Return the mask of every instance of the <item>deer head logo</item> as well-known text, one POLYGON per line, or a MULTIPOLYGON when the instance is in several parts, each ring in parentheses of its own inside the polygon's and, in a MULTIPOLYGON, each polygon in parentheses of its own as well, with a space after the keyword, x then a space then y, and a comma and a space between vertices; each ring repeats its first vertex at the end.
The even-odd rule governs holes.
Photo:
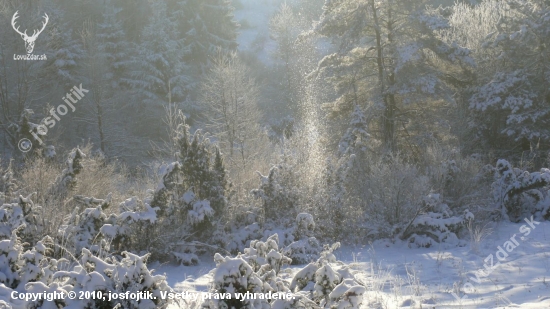
POLYGON ((27 35, 27 29, 23 32, 19 31, 19 27, 18 25, 16 29, 16 19, 19 18, 18 13, 18 11, 16 11, 12 18, 12 19, 11 23, 13 28, 17 33, 21 35, 21 36, 25 42, 25 47, 27 51, 28 54, 32 53, 35 45, 35 41, 40 33, 43 31, 49 20, 48 14, 44 14, 44 18, 45 20, 42 25, 42 29, 38 30, 33 30, 33 34, 30 36, 27 35))

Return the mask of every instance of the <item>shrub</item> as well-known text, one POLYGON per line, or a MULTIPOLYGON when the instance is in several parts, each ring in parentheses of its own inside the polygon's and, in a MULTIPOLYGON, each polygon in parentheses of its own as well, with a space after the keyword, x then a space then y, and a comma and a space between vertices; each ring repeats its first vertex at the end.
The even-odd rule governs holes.
POLYGON ((419 247, 429 247, 436 243, 444 243, 454 245, 465 245, 464 241, 459 241, 460 231, 466 227, 466 223, 474 219, 474 215, 466 209, 463 215, 459 216, 454 215, 448 205, 443 203, 439 194, 430 194, 424 200, 424 207, 421 213, 417 214, 401 234, 401 239, 405 239, 419 247))
POLYGON ((547 194, 550 184, 550 169, 542 168, 539 172, 530 172, 515 168, 506 160, 498 160, 494 172, 494 181, 492 185, 492 190, 495 204, 501 215, 504 219, 514 222, 518 222, 524 217, 535 214, 546 219, 550 217, 547 194))
MULTIPOLYGON (((87 308, 91 309, 112 308, 119 304, 124 308, 144 309, 149 308, 166 308, 168 301, 162 299, 160 291, 171 291, 167 284, 165 276, 153 275, 146 265, 149 254, 141 256, 126 252, 122 253, 123 258, 112 257, 100 258, 84 247, 81 256, 75 265, 63 259, 57 260, 52 258, 54 243, 50 237, 46 237, 40 241, 30 250, 24 251, 21 240, 17 235, 18 229, 16 229, 9 240, 0 240, 0 282, 10 290, 33 293, 54 292, 63 292, 65 296, 70 290, 80 296, 79 292, 101 292, 126 293, 149 292, 157 299, 131 300, 125 300, 93 299, 68 298, 55 300, 54 304, 58 307, 87 308), (69 270, 60 270, 60 265, 69 270)), ((30 300, 25 304, 17 303, 26 308, 44 308, 44 299, 30 300)))
POLYGON ((251 246, 245 253, 234 258, 230 257, 223 257, 219 254, 215 254, 216 268, 211 271, 213 279, 211 293, 224 293, 225 299, 207 299, 202 308, 212 308, 210 309, 227 308, 272 308, 276 309, 313 308, 360 308, 362 301, 362 295, 367 291, 355 278, 346 267, 337 269, 335 264, 329 264, 335 261, 332 251, 338 246, 327 247, 327 251, 322 253, 318 260, 309 264, 295 274, 291 282, 284 279, 280 267, 291 261, 277 250, 278 246, 278 237, 274 233, 265 243, 257 240, 252 241, 251 246), (282 292, 291 294, 291 298, 273 300, 267 299, 247 299, 243 301, 236 298, 237 293, 247 293, 245 292, 255 293, 282 292))

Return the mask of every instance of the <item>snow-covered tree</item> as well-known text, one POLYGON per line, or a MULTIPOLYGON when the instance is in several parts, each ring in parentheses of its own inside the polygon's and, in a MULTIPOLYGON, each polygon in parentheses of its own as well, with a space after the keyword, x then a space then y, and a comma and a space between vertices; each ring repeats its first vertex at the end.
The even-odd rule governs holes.
POLYGON ((122 108, 127 107, 128 102, 120 103, 120 98, 128 94, 126 89, 131 60, 135 53, 134 44, 127 41, 120 21, 116 19, 116 15, 120 10, 111 5, 107 4, 104 8, 103 18, 96 22, 90 19, 85 21, 80 32, 80 38, 84 53, 80 63, 81 79, 89 92, 76 112, 79 129, 95 132, 92 141, 98 145, 102 153, 108 155, 114 155, 122 152, 114 145, 121 146, 117 141, 123 138, 120 128, 124 125, 116 115, 122 108))
POLYGON ((65 243, 65 248, 78 256, 82 251, 83 247, 96 253, 103 249, 96 244, 101 244, 101 238, 100 230, 106 221, 107 215, 103 212, 110 206, 111 200, 110 194, 106 199, 97 199, 92 197, 76 196, 73 199, 85 207, 81 213, 79 207, 76 207, 72 214, 68 217, 64 225, 59 228, 59 236, 65 243))
POLYGON ((281 92, 281 98, 284 104, 284 108, 291 111, 293 116, 301 117, 303 101, 309 99, 304 96, 304 91, 308 81, 303 77, 311 71, 315 66, 318 60, 316 50, 315 41, 312 37, 300 35, 311 26, 305 19, 295 11, 295 8, 285 2, 280 7, 278 11, 270 20, 270 36, 277 44, 277 48, 273 54, 275 60, 276 68, 282 72, 281 76, 276 87, 281 92))
MULTIPOLYGON (((23 126, 24 114, 32 110, 35 114, 36 119, 27 118, 28 122, 44 118, 41 114, 44 107, 44 102, 52 99, 53 95, 59 90, 61 85, 65 86, 69 81, 67 77, 75 79, 76 73, 76 60, 79 56, 79 49, 78 42, 71 37, 72 32, 69 26, 63 34, 58 31, 63 15, 59 8, 49 2, 40 7, 21 2, 3 1, 0 17, 1 24, 8 25, 0 30, 0 59, 5 64, 0 76, 0 86, 3 90, 0 96, 0 106, 3 111, 0 115, 0 143, 5 144, 0 150, 8 155, 12 149, 18 151, 18 141, 24 138, 34 140, 23 126), (46 55, 47 60, 39 61, 14 61, 13 56, 26 54, 25 45, 20 35, 9 26, 15 12, 19 12, 15 22, 17 27, 21 28, 23 21, 36 21, 38 26, 45 22, 44 6, 49 14, 48 24, 37 39, 33 53, 37 55, 46 55), (64 36, 63 40, 56 40, 60 36, 64 36)), ((34 143, 34 149, 39 149, 38 143, 34 143)))
POLYGON ((231 160, 230 164, 244 169, 255 152, 254 143, 260 133, 259 124, 261 115, 258 106, 259 88, 248 67, 238 57, 237 53, 226 54, 219 50, 210 70, 202 83, 201 94, 199 101, 204 104, 204 111, 206 126, 218 139, 222 150, 231 160))
POLYGON ((251 191, 254 197, 261 201, 265 218, 274 222, 279 222, 287 225, 295 219, 298 213, 299 195, 299 185, 297 176, 294 172, 293 158, 288 155, 283 155, 280 164, 271 167, 269 174, 265 176, 257 172, 260 178, 260 184, 258 188, 251 191))
POLYGON ((341 155, 349 155, 353 154, 361 156, 365 154, 369 148, 368 143, 370 136, 368 132, 367 120, 360 106, 356 105, 352 114, 351 115, 351 120, 349 126, 341 140, 339 144, 339 151, 341 155))
POLYGON ((78 23, 78 28, 72 26, 66 19, 67 14, 62 11, 59 7, 54 6, 48 11, 50 19, 46 28, 47 30, 43 35, 47 36, 45 44, 47 60, 40 63, 41 69, 37 74, 41 78, 40 89, 46 93, 51 94, 56 100, 59 93, 75 85, 75 80, 79 80, 80 74, 78 65, 84 54, 81 41, 77 31, 82 25, 78 23))
POLYGON ((122 23, 116 16, 120 13, 120 9, 110 5, 105 7, 105 8, 102 20, 98 24, 96 30, 96 34, 101 45, 101 54, 109 65, 109 71, 106 77, 111 91, 121 89, 119 88, 123 83, 123 78, 127 75, 130 64, 128 57, 128 52, 135 47, 129 42, 123 29, 122 23))
POLYGON ((293 264, 305 264, 318 259, 321 252, 321 246, 318 240, 314 236, 315 223, 313 216, 307 213, 301 213, 297 215, 293 235, 293 242, 291 243, 283 249, 283 253, 291 259, 293 264))
POLYGON ((81 150, 77 147, 70 152, 66 161, 66 168, 62 171, 62 175, 58 178, 58 184, 59 188, 65 188, 69 190, 73 189, 76 186, 77 180, 76 176, 80 173, 83 168, 82 161, 86 156, 81 150))
MULTIPOLYGON (((216 224, 223 219, 227 202, 226 194, 227 184, 226 174, 221 154, 211 144, 209 139, 198 129, 192 136, 189 132, 189 126, 183 123, 179 127, 176 141, 178 148, 178 161, 163 165, 160 172, 160 179, 159 184, 153 193, 150 205, 154 208, 158 207, 162 226, 166 226, 156 231, 165 233, 167 229, 171 230, 170 236, 165 237, 168 241, 155 244, 158 250, 165 251, 175 250, 181 244, 186 247, 184 241, 179 244, 171 239, 199 240, 203 241, 209 239, 217 228, 216 224)), ((179 250, 189 250, 181 247, 179 250)))
POLYGON ((161 1, 154 1, 151 5, 152 14, 150 23, 143 29, 141 45, 137 46, 139 52, 135 58, 134 68, 126 82, 132 86, 142 98, 142 102, 137 102, 138 106, 145 108, 148 112, 135 114, 134 117, 144 117, 140 120, 149 124, 147 131, 160 136, 160 127, 162 123, 157 120, 163 117, 164 108, 169 102, 178 105, 183 104, 189 91, 188 87, 189 79, 187 72, 188 68, 183 58, 187 52, 184 46, 176 25, 169 17, 165 4, 161 1))
POLYGON ((16 200, 0 205, 0 238, 5 239, 10 238, 13 232, 17 230, 19 237, 28 245, 34 245, 39 238, 44 226, 44 222, 40 220, 39 215, 40 206, 34 204, 30 196, 24 197, 20 195, 16 200))
POLYGON ((386 150, 397 151, 398 122, 409 117, 403 110, 407 105, 425 102, 427 98, 440 99, 449 94, 445 73, 435 59, 459 68, 463 65, 474 65, 468 50, 455 45, 445 43, 435 35, 435 31, 449 26, 438 10, 426 9, 427 1, 419 0, 405 2, 392 0, 380 1, 339 0, 325 2, 320 20, 314 27, 315 32, 333 39, 337 45, 337 52, 328 55, 319 63, 319 72, 335 86, 338 96, 337 100, 332 104, 332 110, 350 113, 355 105, 364 106, 373 104, 379 111, 379 131, 386 150))
POLYGON ((238 24, 234 21, 233 12, 233 8, 230 1, 226 0, 188 0, 178 1, 168 0, 167 3, 171 11, 171 16, 177 24, 177 28, 180 33, 180 38, 184 39, 184 48, 190 52, 183 59, 191 65, 195 74, 194 77, 198 78, 207 71, 211 57, 215 57, 220 49, 225 53, 232 52, 236 50, 237 45, 236 41, 238 24))
POLYGON ((470 108, 472 112, 472 124, 477 130, 479 141, 493 149, 501 151, 509 148, 510 143, 521 145, 517 149, 528 150, 546 146, 550 138, 550 132, 547 127, 550 122, 550 108, 548 104, 550 97, 547 85, 549 81, 550 72, 548 64, 550 55, 545 45, 550 39, 550 21, 547 17, 550 11, 550 4, 546 1, 520 1, 510 0, 505 2, 509 9, 495 25, 496 29, 487 36, 484 42, 484 48, 494 50, 498 55, 493 61, 498 70, 486 79, 480 80, 481 84, 470 99, 470 108))
POLYGON ((0 205, 2 205, 6 202, 11 202, 17 192, 19 187, 18 182, 14 174, 14 160, 12 159, 5 170, 0 170, 0 205))
POLYGON ((550 186, 550 169, 543 168, 538 172, 530 172, 517 168, 513 168, 508 161, 501 159, 497 163, 494 169, 494 181, 491 187, 496 208, 500 213, 501 218, 515 222, 519 222, 523 217, 532 215, 538 213, 545 218, 548 216, 548 206, 544 205, 547 201, 545 196, 550 186))
POLYGON ((116 14, 117 20, 119 20, 122 24, 123 29, 127 37, 128 41, 134 42, 138 41, 143 29, 150 20, 149 19, 151 11, 151 7, 149 5, 149 1, 145 0, 110 0, 112 3, 118 10, 116 14))

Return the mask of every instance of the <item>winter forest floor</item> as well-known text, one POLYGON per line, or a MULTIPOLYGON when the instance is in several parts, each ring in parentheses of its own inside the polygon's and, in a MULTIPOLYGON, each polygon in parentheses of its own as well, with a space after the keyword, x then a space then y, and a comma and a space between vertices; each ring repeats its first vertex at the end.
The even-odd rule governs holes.
MULTIPOLYGON (((474 246, 446 248, 441 247, 423 248, 408 248, 406 243, 392 243, 385 241, 359 247, 344 246, 335 252, 338 262, 334 268, 348 267, 366 287, 362 308, 500 308, 550 308, 550 222, 542 222, 524 238, 519 230, 524 223, 498 222, 489 236, 479 244, 478 253, 474 253, 474 246), (496 255, 500 247, 505 248, 505 244, 515 234, 518 245, 512 249, 506 258, 500 252, 501 262, 496 255), (486 267, 493 270, 484 278, 480 270, 485 269, 484 262, 486 267), (456 292, 458 286, 462 287, 459 296, 456 292), (494 259, 489 258, 492 253, 494 259)), ((208 291, 212 279, 209 270, 215 267, 214 262, 203 259, 198 266, 151 265, 160 273, 167 275, 169 285, 177 292, 208 291)), ((301 266, 283 269, 289 282, 301 266)), ((180 308, 198 308, 199 304, 181 302, 180 308)))

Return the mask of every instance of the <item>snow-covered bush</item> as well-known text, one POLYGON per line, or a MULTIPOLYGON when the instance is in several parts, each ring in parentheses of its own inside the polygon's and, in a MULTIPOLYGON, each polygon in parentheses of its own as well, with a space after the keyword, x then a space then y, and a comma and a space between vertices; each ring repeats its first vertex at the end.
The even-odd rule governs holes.
POLYGON ((291 263, 291 259, 282 254, 279 249, 279 239, 277 234, 273 234, 264 242, 258 240, 254 240, 250 243, 250 247, 245 249, 244 254, 240 256, 250 265, 253 267, 254 271, 262 275, 272 270, 277 274, 281 269, 283 265, 291 263))
POLYGON ((547 193, 550 188, 550 169, 543 168, 538 172, 530 172, 515 168, 506 160, 502 159, 498 161, 494 170, 494 181, 492 185, 493 198, 502 218, 515 222, 520 221, 523 217, 535 214, 543 218, 548 219, 550 215, 547 193))
MULTIPOLYGON (((286 228, 281 228, 277 223, 271 221, 261 225, 257 222, 258 216, 252 212, 248 210, 246 218, 242 220, 243 226, 234 226, 226 230, 230 233, 218 233, 216 236, 220 243, 229 243, 224 248, 234 253, 241 252, 245 252, 258 249, 256 248, 265 242, 254 240, 257 239, 264 239, 266 243, 274 237, 274 232, 277 239, 278 248, 287 256, 291 258, 293 264, 305 264, 311 261, 318 259, 322 248, 318 240, 314 237, 315 223, 313 216, 307 213, 302 213, 298 214, 294 225, 286 228)), ((253 262, 248 262, 253 266, 253 262)))
POLYGON ((313 216, 307 213, 301 213, 297 215, 293 229, 288 238, 286 239, 289 243, 283 248, 283 253, 292 259, 292 264, 305 264, 318 259, 321 251, 321 246, 318 240, 314 236, 315 224, 313 216))
POLYGON ((13 160, 10 160, 8 167, 4 171, 0 170, 0 205, 6 203, 10 203, 15 196, 19 186, 17 180, 14 176, 13 164, 13 160))
POLYGON ((330 265, 326 264, 317 269, 315 273, 315 282, 313 294, 315 298, 319 299, 322 304, 326 304, 329 295, 334 288, 340 283, 341 279, 340 275, 332 269, 330 265))
POLYGON ((261 201, 266 221, 270 220, 283 225, 288 224, 294 219, 298 212, 297 206, 299 202, 299 189, 297 176, 294 172, 294 168, 291 160, 293 159, 287 155, 283 155, 280 163, 270 168, 268 175, 265 176, 258 172, 260 179, 260 187, 251 191, 253 196, 261 201))
POLYGON ((292 264, 298 265, 307 263, 318 258, 321 250, 321 246, 318 240, 314 237, 307 237, 293 242, 289 245, 284 248, 283 252, 287 255, 292 259, 292 264))
POLYGON ((76 177, 81 171, 83 167, 82 165, 82 161, 86 156, 79 148, 75 148, 70 152, 66 162, 67 167, 62 172, 62 174, 59 180, 61 185, 67 188, 67 189, 71 189, 75 188, 77 180, 76 177))
POLYGON ((25 251, 21 239, 17 234, 23 228, 13 229, 12 236, 8 239, 0 241, 0 282, 9 288, 23 290, 28 282, 42 282, 47 283, 51 281, 54 273, 57 269, 57 260, 49 258, 53 252, 54 242, 48 235, 29 250, 25 251))
MULTIPOLYGON (((97 309, 104 308, 115 308, 118 304, 122 308, 142 309, 165 308, 168 304, 168 300, 163 300, 160 291, 171 291, 166 282, 166 277, 159 275, 153 275, 146 265, 148 255, 140 256, 125 252, 121 253, 124 257, 120 259, 114 257, 103 259, 93 255, 89 250, 83 249, 81 257, 77 265, 66 271, 57 271, 51 276, 51 280, 31 282, 26 287, 27 291, 36 293, 57 291, 67 293, 71 291, 78 295, 82 292, 89 292, 106 297, 87 297, 86 299, 78 297, 74 299, 65 298, 60 305, 64 307, 97 309), (148 295, 148 299, 138 299, 134 297, 130 299, 108 299, 106 292, 117 293, 127 293, 132 294, 141 293, 142 297, 148 295)), ((38 300, 27 303, 28 308, 41 308, 44 300, 38 300)))
POLYGON ((473 214, 467 210, 463 214, 458 216, 454 214, 447 204, 443 203, 440 194, 429 194, 424 200, 424 205, 422 213, 418 213, 405 229, 401 235, 401 239, 405 239, 419 247, 429 247, 436 243, 445 243, 453 245, 465 245, 459 239, 461 230, 466 227, 466 223, 470 220, 474 218, 473 214))
POLYGON ((247 299, 243 301, 237 299, 237 293, 244 293, 248 292, 255 293, 263 293, 268 292, 261 278, 247 262, 243 258, 237 257, 236 258, 226 257, 217 254, 213 257, 216 263, 216 268, 212 271, 213 281, 211 293, 228 294, 226 299, 209 299, 203 304, 203 308, 215 309, 222 308, 242 308, 259 309, 270 308, 266 299, 247 299))
MULTIPOLYGON (((148 255, 140 256, 126 252, 122 252, 123 258, 111 257, 102 259, 94 255, 87 249, 82 249, 81 257, 75 264, 63 259, 59 260, 51 258, 54 244, 52 238, 46 237, 30 250, 24 251, 21 241, 17 236, 15 229, 10 240, 0 240, 0 283, 8 289, 23 292, 37 293, 48 292, 63 292, 65 296, 71 290, 81 296, 80 292, 101 292, 106 299, 94 299, 68 298, 60 299, 48 304, 55 304, 56 308, 64 307, 97 309, 104 308, 112 308, 119 304, 124 308, 145 309, 166 308, 168 301, 162 299, 160 291, 171 291, 167 284, 165 276, 153 275, 146 265, 148 255), (109 300, 105 292, 122 293, 148 293, 157 299, 144 299, 139 301, 135 298, 123 300, 109 300), (64 267, 58 267, 62 263, 64 267)), ((14 308, 49 308, 43 299, 33 300, 26 302, 12 299, 14 308)))
POLYGON ((10 238, 14 230, 19 230, 19 234, 23 241, 31 244, 34 244, 42 232, 43 226, 42 222, 39 218, 39 211, 41 207, 34 204, 30 196, 27 197, 19 196, 16 202, 9 204, 4 204, 0 206, 0 239, 10 238))
POLYGON ((430 179, 431 190, 440 194, 443 203, 445 203, 456 213, 463 212, 466 208, 476 215, 476 219, 486 220, 487 213, 486 209, 492 207, 492 197, 489 188, 493 180, 493 171, 489 172, 478 155, 473 155, 468 157, 464 157, 453 149, 448 149, 437 146, 432 146, 426 152, 423 164, 430 179))
POLYGON ((151 239, 144 239, 140 235, 151 232, 156 222, 158 208, 152 208, 148 203, 150 199, 143 202, 136 197, 129 198, 119 204, 118 213, 113 213, 109 215, 105 212, 110 206, 112 197, 110 193, 105 199, 98 199, 91 197, 75 196, 74 200, 90 208, 85 208, 81 213, 78 206, 60 228, 58 232, 59 242, 63 245, 63 249, 78 257, 84 248, 95 254, 126 251, 141 252, 150 250, 151 239))
POLYGON ((0 273, 3 275, 0 275, 0 282, 9 287, 15 288, 19 283, 20 279, 18 273, 20 267, 19 262, 23 247, 20 240, 17 236, 17 230, 13 230, 12 234, 10 239, 0 241, 0 273))
POLYGON ((115 250, 120 251, 126 250, 127 251, 141 252, 148 249, 150 240, 143 240, 141 235, 150 231, 157 220, 157 214, 158 208, 152 208, 149 204, 149 199, 143 202, 136 197, 132 197, 124 201, 119 204, 119 214, 110 214, 99 230, 101 234, 115 250))
MULTIPOLYGON (((145 221, 152 224, 156 219, 155 211, 149 207, 144 211, 137 206, 136 198, 130 199, 121 204, 120 214, 109 217, 103 212, 111 202, 110 194, 105 200, 80 196, 75 196, 74 200, 88 207, 81 213, 77 208, 60 230, 61 236, 55 241, 48 235, 27 250, 24 246, 29 246, 22 237, 32 233, 39 235, 39 231, 26 231, 30 228, 39 228, 37 217, 32 215, 33 204, 30 198, 19 197, 19 203, 7 204, 2 205, 2 230, 10 233, 9 237, 0 241, 0 281, 3 287, 21 292, 77 292, 107 292, 126 293, 149 292, 157 299, 141 300, 101 300, 67 299, 54 301, 55 306, 78 308, 112 308, 118 304, 125 308, 165 308, 168 302, 161 299, 160 291, 170 291, 164 276, 153 276, 146 266, 148 255, 140 256, 127 252, 122 252, 123 257, 109 256, 109 244, 118 237, 136 237, 133 223, 145 221), (63 259, 57 260, 52 257, 59 248, 71 250, 67 256, 73 262, 63 259), (80 250, 81 254, 76 254, 75 250, 80 250)), ((14 308, 47 308, 45 300, 27 301, 14 300, 14 308)))
POLYGON ((67 219, 65 224, 61 226, 58 232, 61 242, 64 246, 64 248, 70 250, 70 252, 77 255, 81 252, 84 247, 96 253, 101 249, 99 245, 101 238, 100 230, 106 222, 107 216, 104 211, 112 203, 110 194, 106 199, 98 199, 91 197, 75 196, 74 200, 90 208, 85 208, 81 213, 79 207, 75 208, 73 212, 67 219))
POLYGON ((303 308, 359 308, 362 302, 362 296, 366 290, 354 277, 346 267, 342 268, 330 262, 336 262, 332 253, 339 245, 327 246, 321 258, 298 271, 290 282, 282 275, 281 266, 289 263, 290 259, 277 251, 278 245, 278 237, 275 233, 265 242, 254 240, 245 253, 234 258, 226 257, 216 254, 214 258, 217 266, 211 272, 213 279, 211 293, 223 294, 224 299, 213 298, 206 300, 202 307, 211 309, 228 308, 294 309, 303 308), (273 300, 261 298, 241 300, 236 298, 237 293, 257 293, 279 292, 290 293, 291 298, 273 300))
MULTIPOLYGON (((254 239, 262 238, 262 229, 258 223, 253 220, 253 222, 248 223, 244 226, 236 226, 228 227, 227 231, 220 230, 214 236, 214 241, 225 247, 225 249, 235 254, 238 252, 242 252, 250 243, 254 239)), ((257 216, 253 216, 254 218, 257 216)))
POLYGON ((321 254, 321 258, 315 262, 309 264, 295 274, 289 286, 290 290, 301 296, 310 298, 313 303, 322 308, 360 308, 362 301, 362 297, 366 290, 364 286, 356 279, 347 267, 337 268, 337 264, 330 264, 337 261, 332 253, 340 244, 336 244, 332 246, 325 246, 325 251, 321 254))
POLYGON ((224 165, 221 154, 211 143, 205 134, 198 130, 191 136, 189 132, 189 127, 183 123, 178 128, 176 134, 177 152, 178 161, 163 165, 160 169, 160 180, 156 189, 152 192, 151 200, 148 204, 154 209, 158 208, 158 220, 151 232, 151 237, 157 240, 147 249, 153 252, 155 258, 166 258, 171 255, 184 264, 195 264, 198 260, 194 252, 197 247, 196 241, 210 241, 218 228, 217 224, 224 219, 225 208, 227 203, 226 192, 227 183, 224 165))
MULTIPOLYGON (((370 160, 369 171, 364 181, 355 184, 356 199, 351 200, 350 207, 355 205, 357 218, 351 218, 352 226, 348 226, 349 236, 355 236, 356 241, 366 238, 374 239, 387 237, 388 238, 395 237, 399 232, 404 230, 410 222, 424 206, 423 199, 430 191, 429 177, 422 172, 419 167, 404 161, 397 156, 370 160)), ((351 224, 346 222, 346 226, 351 224)), ((342 238, 338 240, 346 240, 342 238)))
POLYGON ((297 215, 296 219, 296 223, 295 227, 294 234, 295 239, 301 239, 305 237, 312 237, 315 229, 315 224, 314 219, 312 215, 308 213, 301 213, 297 215))

